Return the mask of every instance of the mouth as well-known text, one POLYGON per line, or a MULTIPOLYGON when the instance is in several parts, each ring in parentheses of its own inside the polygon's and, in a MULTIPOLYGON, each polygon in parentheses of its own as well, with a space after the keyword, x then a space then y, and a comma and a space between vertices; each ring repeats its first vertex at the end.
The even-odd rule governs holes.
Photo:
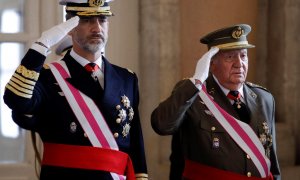
POLYGON ((89 39, 94 40, 100 40, 104 41, 104 37, 102 35, 98 34, 93 34, 95 35, 91 35, 89 39))
POLYGON ((245 75, 244 74, 243 72, 233 72, 232 75, 241 77, 245 75))

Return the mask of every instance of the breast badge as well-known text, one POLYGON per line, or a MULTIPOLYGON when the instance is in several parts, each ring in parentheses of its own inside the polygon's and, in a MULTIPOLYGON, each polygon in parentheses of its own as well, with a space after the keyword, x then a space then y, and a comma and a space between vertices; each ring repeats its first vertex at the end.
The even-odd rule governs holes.
POLYGON ((116 106, 116 110, 118 111, 118 116, 116 120, 116 123, 121 125, 123 130, 122 129, 122 133, 123 137, 127 137, 128 133, 129 134, 131 126, 130 125, 130 124, 134 117, 134 111, 132 107, 131 106, 129 98, 127 96, 123 95, 122 97, 121 95, 121 104, 120 104, 116 106))
POLYGON ((263 131, 264 132, 259 135, 260 136, 259 138, 261 142, 265 149, 266 156, 269 158, 270 158, 270 149, 272 145, 272 136, 270 132, 269 126, 268 126, 267 122, 263 122, 262 125, 263 131))
POLYGON ((75 133, 77 130, 77 126, 75 122, 71 122, 70 125, 70 131, 71 133, 75 133))
POLYGON ((220 144, 219 138, 215 137, 213 139, 213 144, 212 145, 214 149, 219 148, 220 144))

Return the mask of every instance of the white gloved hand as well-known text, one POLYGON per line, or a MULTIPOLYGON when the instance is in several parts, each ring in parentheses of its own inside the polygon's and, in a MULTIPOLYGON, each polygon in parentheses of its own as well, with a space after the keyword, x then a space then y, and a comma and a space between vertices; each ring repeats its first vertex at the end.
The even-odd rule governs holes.
POLYGON ((72 29, 78 25, 79 21, 79 17, 77 16, 75 16, 68 20, 67 21, 55 26, 48 30, 43 32, 41 36, 37 41, 37 42, 41 42, 43 44, 47 47, 50 48, 64 38, 72 29))
POLYGON ((202 88, 198 86, 201 85, 207 79, 209 72, 210 65, 211 59, 219 50, 220 49, 216 47, 212 47, 209 51, 204 54, 198 61, 196 67, 194 75, 191 79, 191 81, 195 84, 198 89, 200 88, 200 89, 202 88))

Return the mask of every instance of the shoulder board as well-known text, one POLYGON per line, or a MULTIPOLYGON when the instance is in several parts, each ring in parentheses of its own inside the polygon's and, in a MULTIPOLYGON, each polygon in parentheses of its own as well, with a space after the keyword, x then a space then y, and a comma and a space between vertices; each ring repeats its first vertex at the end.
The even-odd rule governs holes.
POLYGON ((46 69, 50 69, 50 68, 48 64, 43 64, 43 68, 46 69))
POLYGON ((270 91, 266 88, 256 84, 250 82, 246 82, 247 85, 251 87, 258 88, 262 89, 269 92, 270 91))
POLYGON ((128 72, 132 73, 133 74, 135 73, 131 70, 127 68, 128 72))

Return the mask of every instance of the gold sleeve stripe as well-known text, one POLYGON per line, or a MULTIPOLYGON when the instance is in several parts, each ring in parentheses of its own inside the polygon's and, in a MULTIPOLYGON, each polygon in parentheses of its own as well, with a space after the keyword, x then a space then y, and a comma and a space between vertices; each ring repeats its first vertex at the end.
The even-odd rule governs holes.
POLYGON ((135 174, 136 178, 148 178, 148 174, 142 173, 139 173, 135 174))
POLYGON ((34 81, 29 80, 21 76, 16 73, 15 72, 13 76, 23 82, 27 84, 34 85, 37 83, 34 81))
POLYGON ((23 75, 24 77, 35 80, 36 81, 38 80, 39 74, 38 72, 30 70, 28 70, 25 66, 21 65, 17 68, 16 72, 17 72, 23 75))
POLYGON ((26 88, 27 89, 33 90, 34 88, 35 87, 24 83, 17 79, 13 77, 12 76, 11 81, 12 81, 17 84, 21 86, 22 87, 26 88))
POLYGON ((140 177, 136 177, 136 180, 148 180, 148 178, 140 177))
POLYGON ((6 86, 7 90, 8 89, 14 93, 15 94, 22 97, 30 99, 32 96, 33 95, 27 95, 29 94, 22 93, 18 91, 8 84, 6 86))
POLYGON ((9 83, 8 84, 13 87, 17 90, 23 93, 24 93, 32 95, 33 91, 31 90, 29 90, 19 86, 19 85, 14 83, 13 81, 9 81, 9 83))

